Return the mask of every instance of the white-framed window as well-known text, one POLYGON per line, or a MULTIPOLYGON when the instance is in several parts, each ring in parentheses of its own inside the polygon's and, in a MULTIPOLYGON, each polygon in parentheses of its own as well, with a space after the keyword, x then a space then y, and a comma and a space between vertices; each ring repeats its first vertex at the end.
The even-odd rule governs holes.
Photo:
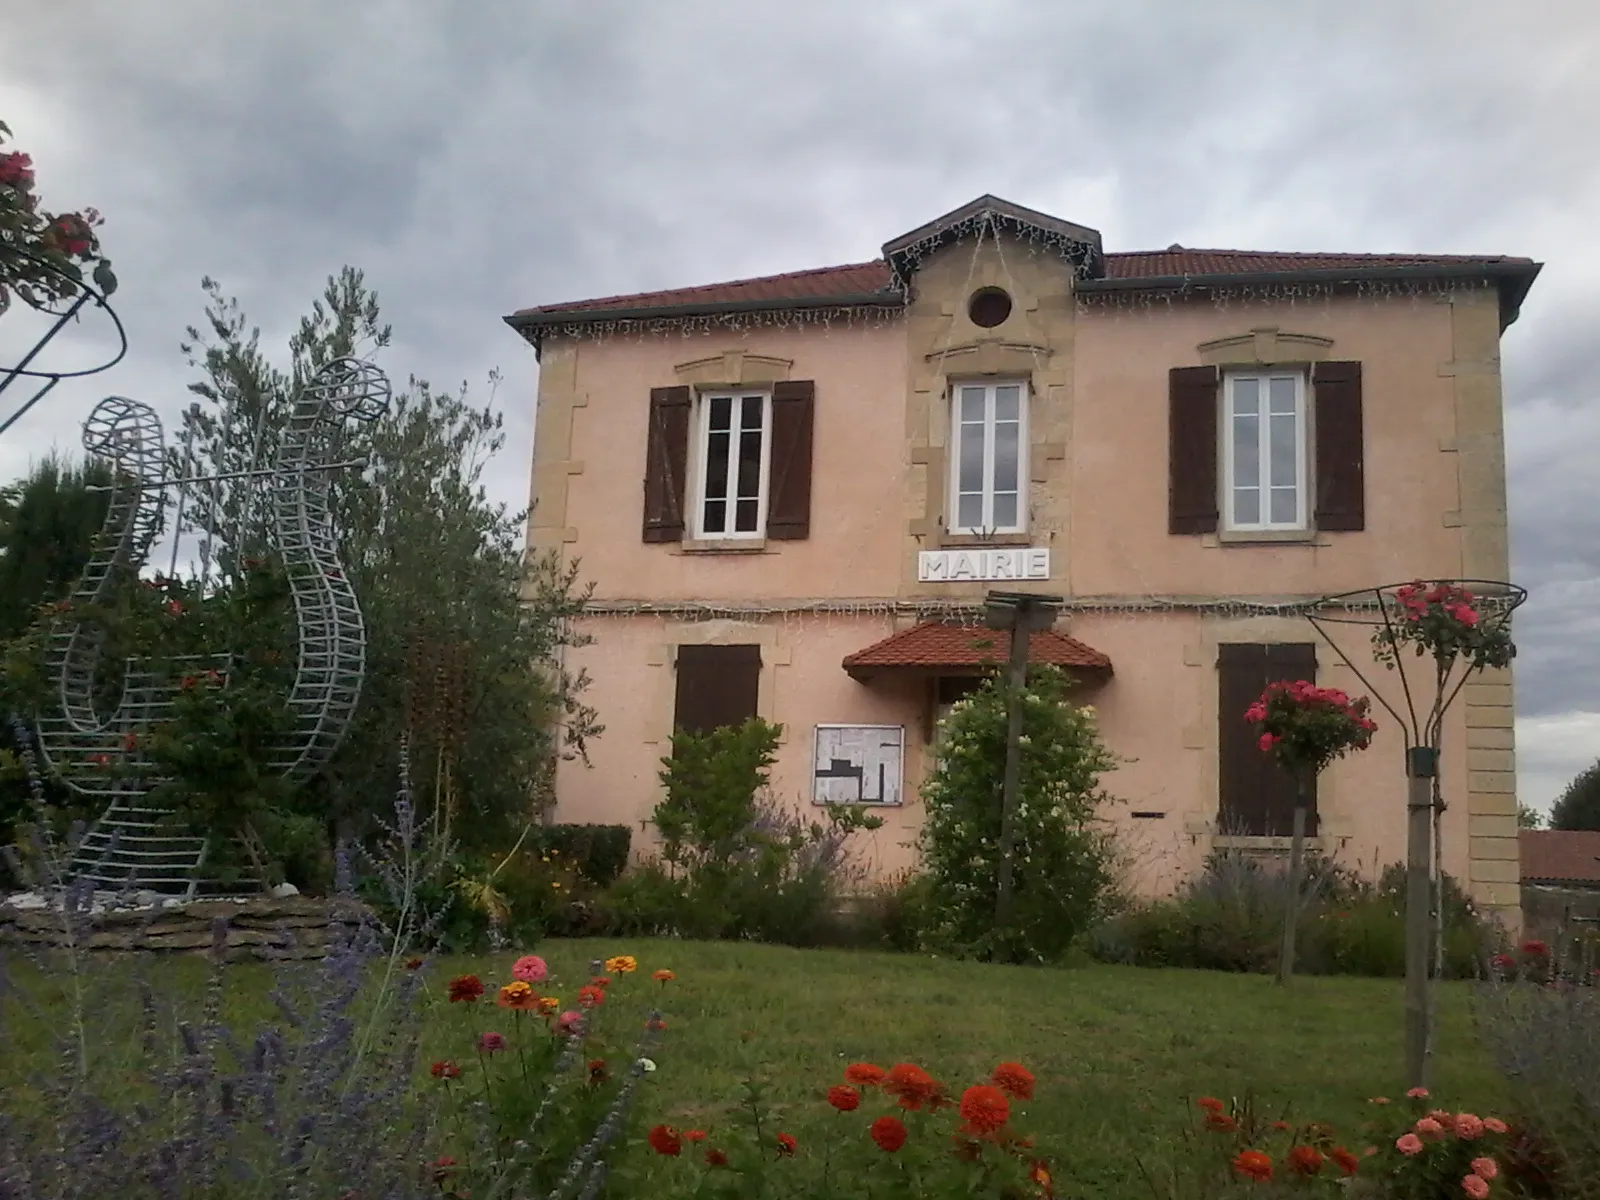
POLYGON ((771 401, 769 392, 750 390, 705 391, 698 397, 695 446, 694 537, 708 539, 764 537, 769 496, 771 401))
POLYGON ((1021 533, 1026 528, 1027 508, 1028 387, 1021 381, 995 382, 960 382, 953 385, 949 492, 950 500, 949 531, 960 534, 1021 533))
POLYGON ((1305 374, 1299 370, 1227 373, 1223 392, 1222 483, 1224 527, 1231 530, 1304 530, 1307 525, 1308 497, 1308 436, 1305 374))

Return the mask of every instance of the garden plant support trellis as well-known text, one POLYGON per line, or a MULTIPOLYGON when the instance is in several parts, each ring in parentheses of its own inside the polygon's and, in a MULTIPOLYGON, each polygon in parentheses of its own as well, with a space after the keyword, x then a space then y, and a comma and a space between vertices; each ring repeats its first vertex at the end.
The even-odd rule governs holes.
POLYGON ((1438 776, 1443 718, 1472 673, 1508 665, 1515 651, 1509 635, 1512 613, 1527 599, 1525 590, 1507 582, 1486 580, 1437 580, 1393 584, 1329 596, 1306 607, 1305 615, 1316 630, 1389 713, 1406 738, 1407 812, 1405 1042, 1405 1070, 1407 1087, 1425 1087, 1433 1045, 1429 982, 1442 914, 1439 826, 1444 805, 1438 776), (1371 629, 1372 660, 1391 669, 1399 682, 1400 698, 1392 703, 1330 633, 1331 625, 1353 625, 1371 629), (1432 680, 1413 680, 1407 670, 1407 659, 1424 661, 1431 669, 1432 680))
POLYGON ((245 470, 224 475, 171 477, 166 468, 160 419, 151 407, 135 400, 110 396, 96 407, 84 425, 83 445, 90 454, 109 461, 114 480, 105 521, 83 575, 51 626, 44 664, 59 706, 38 716, 39 747, 58 776, 80 794, 106 799, 109 806, 76 850, 73 874, 105 888, 136 887, 195 894, 209 843, 205 831, 174 834, 147 795, 162 783, 140 746, 139 734, 170 718, 180 677, 211 673, 227 687, 231 656, 222 653, 201 661, 130 659, 121 664, 121 694, 111 711, 103 712, 96 692, 108 669, 104 631, 78 614, 106 602, 143 568, 177 494, 173 562, 176 567, 186 489, 210 488, 209 502, 194 524, 201 534, 198 592, 205 595, 221 520, 215 486, 224 478, 242 481, 246 489, 246 515, 256 503, 266 502, 268 535, 288 574, 297 646, 296 670, 287 701, 293 720, 291 731, 270 749, 269 767, 293 782, 303 782, 325 763, 339 744, 359 701, 365 670, 365 630, 360 606, 338 556, 339 534, 330 505, 330 473, 365 464, 339 457, 347 422, 370 423, 388 410, 390 382, 379 368, 352 358, 338 358, 322 366, 296 395, 287 428, 269 463, 260 462, 263 439, 255 438, 256 456, 245 470))

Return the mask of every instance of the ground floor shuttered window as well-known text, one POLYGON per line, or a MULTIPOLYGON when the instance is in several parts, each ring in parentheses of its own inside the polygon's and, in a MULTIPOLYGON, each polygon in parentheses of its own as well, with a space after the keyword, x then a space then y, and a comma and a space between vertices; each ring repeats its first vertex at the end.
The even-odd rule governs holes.
POLYGON ((722 726, 737 726, 757 715, 761 658, 759 645, 684 645, 677 648, 674 731, 703 734, 722 726))
MULTIPOLYGON (((1219 710, 1219 832, 1226 836, 1291 836, 1296 795, 1296 782, 1259 748, 1257 728, 1243 717, 1247 708, 1259 698, 1269 683, 1282 680, 1315 680, 1316 664, 1315 645, 1307 643, 1265 644, 1220 644, 1218 659, 1219 710)), ((1308 793, 1307 836, 1317 835, 1316 780, 1312 779, 1308 793)))

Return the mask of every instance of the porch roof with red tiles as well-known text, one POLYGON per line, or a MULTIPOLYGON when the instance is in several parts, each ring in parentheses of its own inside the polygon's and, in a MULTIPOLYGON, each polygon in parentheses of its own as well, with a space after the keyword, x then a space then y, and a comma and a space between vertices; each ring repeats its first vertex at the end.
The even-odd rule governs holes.
MULTIPOLYGON (((915 670, 927 673, 951 672, 966 673, 982 667, 1003 664, 1007 658, 1007 633, 982 626, 968 626, 930 620, 897 633, 846 657, 842 665, 853 677, 860 678, 888 670, 915 670)), ((1029 655, 1031 663, 1054 665, 1073 670, 1109 675, 1112 671, 1111 659, 1101 652, 1076 639, 1055 630, 1044 630, 1031 633, 1029 655)))
POLYGON ((1527 882, 1574 883, 1600 888, 1600 831, 1522 830, 1519 834, 1522 881, 1527 882))

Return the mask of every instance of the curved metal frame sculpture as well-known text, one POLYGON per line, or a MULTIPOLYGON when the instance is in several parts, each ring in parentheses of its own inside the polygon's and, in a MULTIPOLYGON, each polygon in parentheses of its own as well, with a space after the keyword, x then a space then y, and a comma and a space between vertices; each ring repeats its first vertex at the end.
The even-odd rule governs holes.
MULTIPOLYGON (((98 711, 94 694, 107 666, 104 632, 70 610, 99 605, 138 574, 164 524, 170 487, 216 481, 217 477, 174 480, 166 475, 161 424, 153 409, 137 401, 111 396, 96 407, 84 426, 83 445, 90 454, 109 461, 114 478, 108 510, 88 565, 52 629, 46 661, 60 710, 39 718, 39 746, 56 774, 80 794, 111 798, 111 805, 80 847, 73 869, 100 885, 194 889, 205 857, 206 838, 175 835, 143 797, 164 780, 139 770, 145 761, 136 735, 170 717, 177 676, 212 671, 227 685, 229 655, 160 663, 135 658, 123 661, 119 700, 109 714, 98 711)), ((389 381, 379 369, 350 357, 325 363, 300 391, 272 465, 237 473, 230 477, 268 481, 272 516, 269 529, 289 576, 298 648, 295 678, 288 699, 295 726, 268 761, 291 780, 304 781, 329 760, 349 726, 361 694, 365 669, 365 627, 358 600, 338 558, 338 534, 329 503, 331 471, 356 464, 335 457, 346 421, 370 422, 385 413, 391 398, 389 381)), ((204 529, 206 559, 216 523, 214 510, 204 529)))
MULTIPOLYGON (((11 246, 7 253, 27 259, 70 281, 79 291, 73 302, 63 313, 52 313, 58 318, 14 367, 0 367, 0 394, 4 393, 18 377, 43 380, 37 391, 8 416, 0 420, 1 436, 63 379, 84 377, 100 373, 116 365, 127 354, 128 342, 123 325, 103 292, 80 280, 74 280, 54 264, 45 259, 11 246), (113 323, 119 343, 116 353, 101 365, 76 371, 53 372, 28 369, 30 365, 54 338, 90 301, 107 313, 113 323)), ((0 306, 0 316, 8 311, 0 306)))

